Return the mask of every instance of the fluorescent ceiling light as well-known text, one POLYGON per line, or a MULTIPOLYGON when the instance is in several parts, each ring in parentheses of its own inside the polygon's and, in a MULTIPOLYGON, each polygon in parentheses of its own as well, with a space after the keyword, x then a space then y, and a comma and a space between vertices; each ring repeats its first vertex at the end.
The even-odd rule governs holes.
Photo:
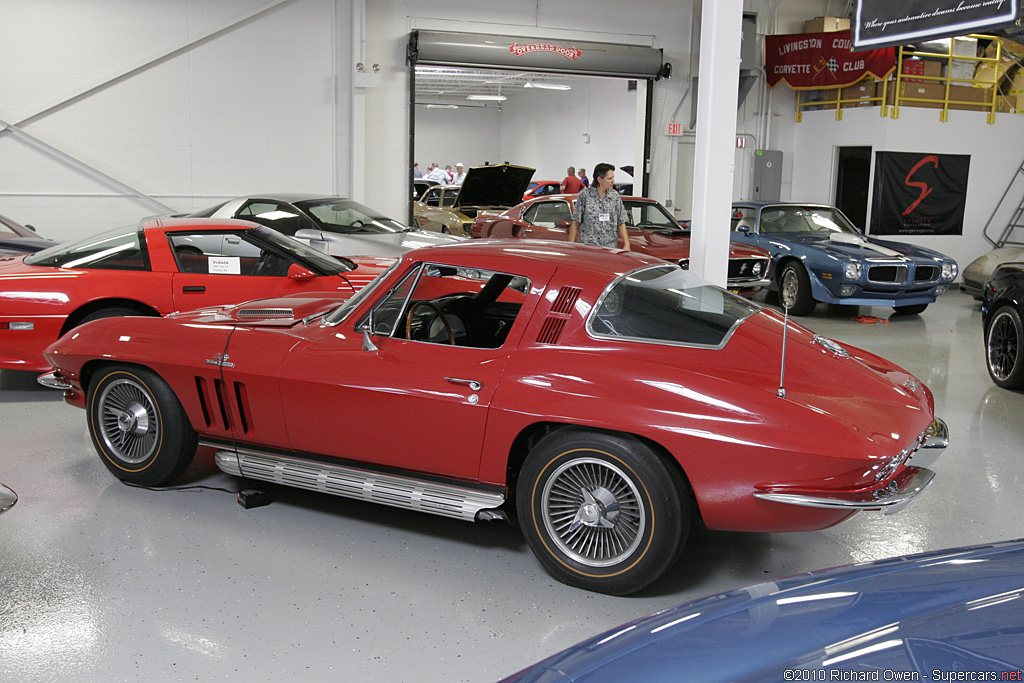
POLYGON ((459 105, 449 104, 427 104, 425 108, 442 109, 457 109, 459 105))
POLYGON ((570 90, 571 86, 564 84, 538 83, 527 81, 524 85, 525 88, 534 88, 554 90, 570 90))
POLYGON ((467 100, 484 101, 504 101, 508 98, 502 95, 471 95, 467 96, 467 100))

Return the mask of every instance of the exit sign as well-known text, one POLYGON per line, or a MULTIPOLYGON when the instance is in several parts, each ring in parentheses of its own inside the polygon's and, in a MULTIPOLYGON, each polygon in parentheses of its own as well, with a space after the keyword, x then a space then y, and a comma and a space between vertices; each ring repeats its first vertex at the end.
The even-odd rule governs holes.
POLYGON ((666 134, 670 136, 682 136, 683 134, 682 123, 668 123, 667 125, 666 134))

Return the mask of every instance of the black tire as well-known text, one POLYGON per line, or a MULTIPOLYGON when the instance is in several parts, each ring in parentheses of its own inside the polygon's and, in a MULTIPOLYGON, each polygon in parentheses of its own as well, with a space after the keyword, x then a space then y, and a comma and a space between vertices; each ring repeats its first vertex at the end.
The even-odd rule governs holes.
POLYGON ((1002 306, 995 311, 988 326, 985 343, 987 369, 994 383, 1001 387, 1009 389, 1018 389, 1024 386, 1024 330, 1019 312, 1011 306, 1002 306))
POLYGON ((678 556, 691 526, 689 489, 681 474, 633 437, 563 429, 542 439, 528 455, 518 479, 516 499, 519 524, 529 546, 549 574, 566 584, 602 593, 624 595, 638 591, 657 579, 678 556))
POLYGON ((78 324, 79 325, 95 320, 113 317, 136 316, 144 315, 135 309, 124 307, 111 307, 97 310, 85 316, 78 324))
POLYGON ((809 277, 801 264, 796 262, 789 262, 780 271, 778 283, 779 298, 782 305, 789 304, 789 311, 791 315, 802 316, 810 314, 817 304, 812 295, 809 277))
POLYGON ((895 306, 894 309, 895 313, 902 315, 914 315, 922 313, 927 309, 929 304, 916 304, 918 305, 895 306))
POLYGON ((119 479, 144 486, 160 486, 178 477, 191 463, 197 448, 197 436, 174 393, 164 380, 149 370, 125 366, 111 366, 98 371, 89 386, 87 398, 87 417, 89 430, 96 448, 106 467, 119 479))

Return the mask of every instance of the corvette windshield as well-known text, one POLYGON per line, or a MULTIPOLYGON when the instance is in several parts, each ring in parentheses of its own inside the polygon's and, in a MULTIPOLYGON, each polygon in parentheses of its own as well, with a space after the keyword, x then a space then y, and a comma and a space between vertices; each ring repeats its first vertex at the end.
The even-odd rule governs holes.
POLYGON ((296 205, 309 214, 319 223, 323 230, 340 233, 397 233, 410 232, 411 228, 355 201, 344 199, 323 199, 298 202, 296 205))
POLYGON ((600 337, 612 337, 716 348, 723 346, 737 325, 758 310, 759 306, 719 288, 676 266, 654 266, 629 273, 615 280, 604 293, 588 322, 589 332, 600 337))
POLYGON ((622 199, 627 213, 627 226, 662 232, 675 233, 682 233, 686 232, 680 225, 659 203, 651 201, 642 202, 634 200, 622 199))
POLYGON ((148 268, 148 257, 139 225, 119 228, 86 238, 70 244, 62 244, 40 251, 25 258, 23 262, 29 265, 72 268, 92 268, 126 270, 139 270, 148 268))
POLYGON ((341 322, 385 281, 401 262, 400 260, 394 262, 392 265, 382 272, 368 285, 328 314, 324 319, 324 323, 328 326, 334 326, 341 322))
POLYGON ((839 233, 862 234, 838 209, 829 207, 809 206, 768 206, 761 209, 760 233, 839 233))

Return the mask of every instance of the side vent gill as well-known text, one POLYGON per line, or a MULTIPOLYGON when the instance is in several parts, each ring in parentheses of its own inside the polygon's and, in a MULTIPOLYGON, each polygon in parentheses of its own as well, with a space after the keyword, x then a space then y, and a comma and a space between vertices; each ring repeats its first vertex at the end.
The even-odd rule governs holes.
POLYGON ((552 305, 551 312, 545 320, 537 339, 537 343, 548 344, 556 344, 561 334, 563 329, 571 314, 582 290, 577 287, 567 286, 561 288, 552 305))
POLYGON ((252 308, 250 309, 240 309, 237 313, 238 319, 249 318, 294 318, 294 313, 293 309, 287 308, 252 308))

